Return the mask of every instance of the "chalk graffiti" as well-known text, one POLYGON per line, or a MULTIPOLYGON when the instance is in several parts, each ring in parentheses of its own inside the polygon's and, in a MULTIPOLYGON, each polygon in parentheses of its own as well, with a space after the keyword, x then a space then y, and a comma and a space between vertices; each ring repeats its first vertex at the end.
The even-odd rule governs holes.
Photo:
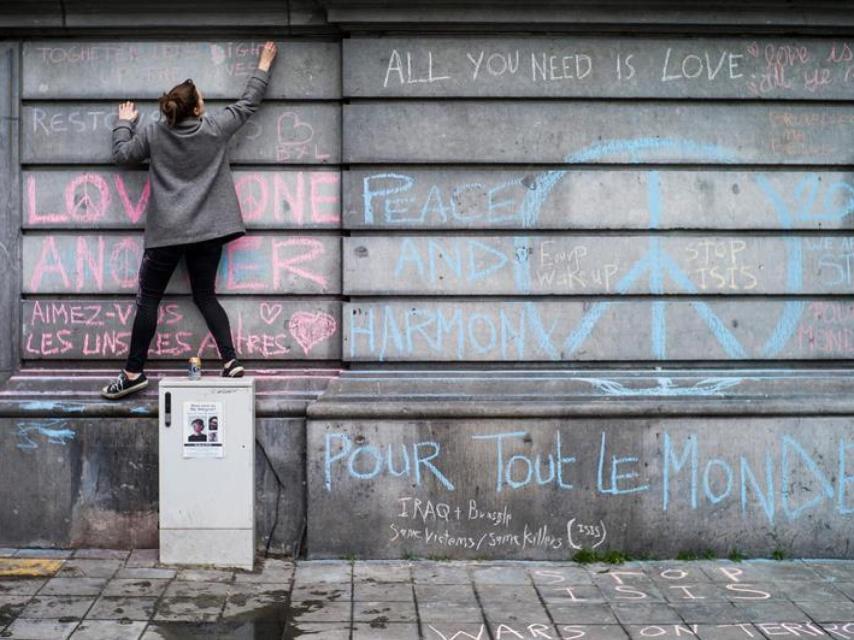
POLYGON ((66 445, 76 437, 76 432, 68 426, 68 422, 61 419, 52 419, 37 422, 33 421, 19 421, 16 425, 16 434, 19 440, 16 446, 20 449, 34 449, 39 448, 38 437, 44 438, 46 443, 56 445, 66 445))
MULTIPOLYGON (((59 300, 32 300, 24 303, 24 316, 22 349, 25 359, 62 358, 122 358, 128 353, 135 306, 133 302, 88 300, 75 301, 59 300)), ((316 305, 288 301, 224 300, 223 305, 231 317, 233 343, 238 353, 245 358, 333 358, 337 352, 337 345, 333 339, 338 333, 338 322, 331 307, 326 311, 318 310, 316 305)), ((194 355, 214 359, 219 357, 217 346, 196 308, 188 301, 165 300, 160 306, 158 313, 158 326, 149 351, 151 358, 184 358, 194 355)))
MULTIPOLYGON (((146 172, 132 171, 125 172, 89 171, 78 173, 71 171, 25 171, 24 207, 26 227, 42 227, 97 224, 142 227, 150 196, 150 180, 146 172)), ((340 219, 339 187, 340 173, 331 171, 257 171, 235 170, 234 182, 243 218, 249 227, 336 227, 340 219)))
MULTIPOLYGON (((696 433, 674 435, 664 429, 660 450, 646 457, 637 452, 620 450, 611 432, 599 431, 595 453, 589 450, 589 443, 555 429, 548 450, 520 452, 516 444, 530 438, 528 430, 470 433, 471 446, 479 445, 493 469, 483 468, 483 482, 493 485, 496 496, 521 490, 590 491, 601 497, 656 493, 661 510, 710 508, 725 502, 736 504, 744 517, 750 517, 756 509, 773 525, 781 516, 790 522, 822 509, 846 517, 854 516, 854 440, 844 434, 830 440, 826 451, 817 453, 792 434, 781 433, 761 456, 735 452, 704 455, 701 436, 696 433), (590 469, 592 478, 581 477, 582 469, 590 469), (650 465, 659 472, 645 471, 650 465), (592 465, 580 456, 591 457, 592 465)), ((352 483, 401 481, 414 487, 431 486, 433 491, 454 493, 458 486, 444 460, 449 441, 432 440, 371 443, 346 431, 330 430, 323 435, 322 481, 327 493, 352 483)), ((443 509, 421 501, 402 504, 404 517, 411 508, 419 518, 426 509, 442 518, 443 509)), ((600 531, 593 525, 585 525, 584 533, 605 539, 604 522, 600 531)), ((444 509, 445 518, 454 510, 444 509)))
POLYGON ((311 313, 298 311, 292 315, 288 322, 288 329, 303 350, 306 355, 315 345, 328 339, 336 334, 337 326, 335 318, 329 314, 322 312, 311 313))
MULTIPOLYGON (((138 274, 143 252, 143 239, 141 235, 86 235, 53 234, 26 236, 24 240, 24 290, 29 293, 55 293, 72 291, 77 293, 132 292, 137 288, 138 274)), ((328 293, 339 289, 337 273, 337 238, 330 236, 286 236, 250 234, 226 244, 217 277, 217 288, 225 293, 287 292, 328 293)), ((180 263, 168 291, 189 292, 189 277, 184 266, 180 263)))

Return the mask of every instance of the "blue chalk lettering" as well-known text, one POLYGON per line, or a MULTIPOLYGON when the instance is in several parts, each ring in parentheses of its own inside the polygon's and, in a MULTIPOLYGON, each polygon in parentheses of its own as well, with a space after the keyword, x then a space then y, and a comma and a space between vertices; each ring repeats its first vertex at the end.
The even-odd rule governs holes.
POLYGON ((694 434, 688 435, 680 458, 675 458, 671 438, 668 432, 663 433, 663 458, 662 462, 663 474, 663 510, 667 512, 669 505, 669 495, 671 472, 671 465, 675 473, 680 472, 690 459, 691 482, 690 486, 691 504, 692 509, 696 509, 698 505, 698 495, 697 486, 699 458, 698 443, 694 434))
POLYGON ((472 313, 469 318, 467 325, 469 341, 473 349, 478 353, 487 353, 495 348, 497 337, 497 332, 494 324, 491 318, 484 314, 476 313, 472 313), (479 322, 481 326, 486 327, 487 339, 486 343, 481 343, 478 335, 477 326, 479 322))
POLYGON ((435 323, 436 314, 433 310, 427 309, 411 308, 405 312, 405 329, 407 352, 411 353, 414 351, 413 334, 418 333, 422 336, 429 346, 435 352, 441 352, 441 346, 438 341, 439 340, 438 331, 435 341, 432 336, 425 331, 425 327, 429 327, 435 323), (419 316, 423 316, 425 319, 419 322, 414 321, 419 316))
POLYGON ((382 362, 385 358, 389 337, 394 342, 394 346, 398 355, 404 353, 403 336, 397 323, 394 308, 387 304, 383 306, 383 312, 382 316, 383 320, 381 348, 377 358, 382 362))
POLYGON ((562 456, 561 441, 561 435, 559 429, 555 435, 556 445, 555 443, 557 460, 557 473, 558 487, 562 489, 572 489, 574 485, 570 484, 564 483, 563 478, 563 464, 575 463, 576 459, 574 456, 570 457, 566 457, 562 456))
POLYGON ((764 493, 746 458, 741 456, 740 461, 741 483, 741 502, 742 514, 746 514, 747 504, 747 485, 748 481, 764 512, 770 525, 774 523, 775 509, 774 466, 770 452, 766 452, 765 459, 765 477, 766 488, 764 493))
POLYGON ((436 442, 431 441, 427 442, 419 442, 414 445, 415 468, 416 484, 421 485, 421 466, 423 465, 428 468, 444 487, 450 491, 454 491, 454 486, 447 478, 431 461, 440 455, 440 445, 436 442), (423 447, 429 447, 433 450, 432 454, 426 457, 421 457, 420 450, 423 447))
POLYGON ((606 435, 604 431, 601 434, 601 440, 599 458, 597 473, 597 488, 600 493, 613 494, 611 495, 630 494, 649 490, 649 485, 641 485, 629 488, 622 488, 618 486, 620 480, 629 479, 639 477, 638 472, 619 473, 618 470, 621 465, 631 463, 636 463, 640 460, 636 457, 625 457, 619 458, 615 456, 611 456, 610 465, 610 487, 604 487, 604 480, 605 455, 606 447, 606 435))
POLYGON ((463 222, 476 220, 482 216, 483 212, 475 212, 471 215, 465 216, 457 207, 457 203, 462 203, 465 197, 464 192, 472 190, 484 190, 484 185, 476 182, 471 184, 465 184, 456 186, 452 189, 450 201, 451 213, 452 217, 456 220, 463 221, 463 222))
POLYGON ((434 238, 427 238, 430 282, 434 283, 438 281, 437 266, 437 258, 442 260, 451 270, 456 278, 462 278, 463 274, 463 267, 460 243, 458 238, 452 239, 448 243, 441 244, 439 239, 434 238))
POLYGON ((536 305, 529 301, 524 304, 527 315, 534 336, 540 349, 548 355, 553 360, 560 360, 560 355, 553 344, 551 336, 556 327, 557 319, 553 321, 549 329, 545 328, 536 305))
POLYGON ((427 197, 421 211, 420 221, 424 221, 431 212, 438 214, 439 219, 443 222, 447 222, 448 217, 442 199, 441 193, 437 185, 434 185, 429 189, 427 197))
POLYGON ((355 358, 356 346, 356 335, 366 335, 368 339, 369 353, 373 354, 375 350, 374 313, 374 305, 359 308, 360 313, 357 313, 357 309, 353 309, 350 314, 349 325, 350 356, 355 358), (365 316, 367 323, 367 328, 361 328, 356 326, 357 316, 365 316))
POLYGON ((481 280, 494 273, 506 265, 508 261, 506 254, 485 243, 472 239, 468 239, 468 247, 469 261, 467 277, 469 282, 473 282, 481 280), (485 267, 481 267, 479 263, 485 263, 485 267), (480 260, 477 259, 481 256, 480 260))
POLYGON ((515 345, 515 359, 521 360, 525 360, 526 316, 525 310, 518 305, 512 305, 512 309, 517 312, 517 318, 518 324, 514 327, 508 314, 506 305, 499 306, 500 342, 502 359, 509 359, 508 347, 512 341, 515 345))
POLYGON ((376 476, 381 472, 383 460, 380 452, 375 446, 369 445, 363 445, 356 448, 348 458, 348 471, 352 477, 363 479, 370 479, 376 476), (374 468, 367 472, 361 472, 356 469, 356 459, 363 453, 367 453, 374 457, 374 468))
POLYGON ((720 502, 731 494, 733 485, 733 472, 732 468, 728 463, 721 459, 712 459, 706 465, 703 476, 703 487, 706 498, 714 505, 720 502), (724 490, 720 493, 716 494, 712 487, 711 474, 714 467, 720 468, 726 476, 726 485, 724 490))
POLYGON ((363 180, 363 202, 364 220, 366 224, 374 224, 374 216, 373 200, 377 197, 384 197, 384 205, 383 209, 386 222, 402 221, 407 222, 421 222, 420 218, 409 219, 396 217, 396 214, 402 213, 406 210, 394 208, 396 204, 411 203, 415 198, 406 198, 390 199, 388 196, 407 191, 414 186, 415 180, 409 176, 393 173, 385 173, 366 176, 363 180), (376 190, 371 186, 374 182, 384 180, 396 180, 403 183, 396 186, 376 190))
POLYGON ((444 351, 445 336, 450 335, 456 326, 457 343, 456 348, 456 356, 458 360, 464 360, 464 342, 465 338, 462 317, 463 313, 461 307, 455 307, 449 322, 444 316, 441 309, 436 307, 437 327, 437 343, 441 344, 440 349, 444 351))
POLYGON ((782 469, 781 488, 783 509, 789 520, 795 520, 805 511, 819 504, 826 498, 834 498, 834 488, 818 465, 804 449, 799 442, 790 436, 783 436, 782 443, 782 469), (804 465, 812 474, 821 488, 821 492, 800 506, 793 509, 790 505, 790 487, 794 485, 794 481, 791 475, 790 452, 796 453, 804 465))
POLYGON ((516 432, 507 432, 495 434, 485 434, 473 435, 471 439, 496 440, 496 446, 497 473, 496 484, 496 492, 501 492, 503 484, 503 471, 504 467, 502 445, 503 438, 520 438, 525 436, 528 432, 522 431, 516 432))
POLYGON ((518 212, 512 209, 516 203, 515 199, 496 200, 495 196, 500 192, 509 187, 518 187, 520 184, 520 179, 514 179, 489 189, 487 193, 487 211, 489 221, 494 223, 513 220, 518 217, 518 212), (501 215, 501 210, 508 210, 507 214, 501 215))
POLYGON ((511 488, 516 489, 525 486, 530 482, 532 474, 532 465, 530 461, 526 456, 517 454, 511 457, 507 463, 506 474, 507 483, 511 488), (527 473, 524 480, 517 481, 513 479, 512 474, 513 464, 517 461, 523 461, 527 467, 527 473))
POLYGON ((343 433, 325 433, 325 439, 324 462, 324 483, 327 491, 331 491, 332 464, 336 461, 347 456, 352 447, 352 442, 348 435, 343 433), (331 456, 331 443, 333 438, 343 440, 346 445, 338 455, 331 456))
POLYGON ((395 277, 399 277, 403 273, 407 263, 412 263, 419 276, 423 282, 424 276, 424 265, 418 247, 414 238, 410 237, 404 237, 401 242, 399 254, 394 273, 395 277))
POLYGON ((838 484, 838 510, 840 514, 847 515, 854 514, 854 506, 849 506, 846 497, 849 485, 854 485, 854 474, 849 474, 847 470, 847 454, 849 450, 854 450, 854 442, 850 442, 840 439, 839 446, 838 476, 837 480, 838 484))
POLYGON ((387 464, 389 472, 391 475, 399 477, 409 475, 410 471, 410 461, 406 446, 400 447, 403 460, 403 466, 402 470, 398 472, 395 468, 393 462, 393 451, 394 447, 388 445, 387 450, 387 464))

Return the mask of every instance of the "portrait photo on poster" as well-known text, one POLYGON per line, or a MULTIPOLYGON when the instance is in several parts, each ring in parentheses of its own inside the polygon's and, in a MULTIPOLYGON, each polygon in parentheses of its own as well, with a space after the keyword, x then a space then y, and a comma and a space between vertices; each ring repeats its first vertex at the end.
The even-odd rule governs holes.
POLYGON ((223 432, 224 428, 221 402, 184 402, 183 439, 183 458, 223 457, 224 453, 223 442, 223 432))

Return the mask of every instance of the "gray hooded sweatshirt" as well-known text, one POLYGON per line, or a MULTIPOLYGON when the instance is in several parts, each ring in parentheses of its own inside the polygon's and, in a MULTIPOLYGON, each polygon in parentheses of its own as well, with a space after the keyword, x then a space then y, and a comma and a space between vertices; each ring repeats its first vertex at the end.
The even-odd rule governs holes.
POLYGON ((228 141, 259 107, 269 80, 269 72, 257 68, 251 75, 239 100, 214 113, 204 112, 201 117, 191 117, 177 122, 174 128, 170 128, 164 119, 149 123, 137 133, 134 120, 118 119, 112 129, 112 154, 115 164, 132 165, 149 158, 150 199, 147 207, 144 246, 148 248, 197 242, 218 238, 225 242, 245 234, 245 229, 227 155, 228 141))

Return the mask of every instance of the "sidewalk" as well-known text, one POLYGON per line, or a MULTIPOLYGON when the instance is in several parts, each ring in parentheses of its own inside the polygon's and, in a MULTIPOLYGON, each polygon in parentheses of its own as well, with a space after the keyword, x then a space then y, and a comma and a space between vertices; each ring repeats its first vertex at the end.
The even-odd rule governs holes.
POLYGON ((702 640, 769 640, 824 637, 833 640, 854 640, 854 561, 648 561, 616 565, 530 562, 358 561, 264 561, 256 572, 167 568, 156 565, 156 551, 77 550, 73 551, 0 549, 0 637, 18 640, 176 640, 202 638, 270 640, 309 638, 316 640, 503 640, 512 639, 615 640, 651 638, 698 638, 702 640))

